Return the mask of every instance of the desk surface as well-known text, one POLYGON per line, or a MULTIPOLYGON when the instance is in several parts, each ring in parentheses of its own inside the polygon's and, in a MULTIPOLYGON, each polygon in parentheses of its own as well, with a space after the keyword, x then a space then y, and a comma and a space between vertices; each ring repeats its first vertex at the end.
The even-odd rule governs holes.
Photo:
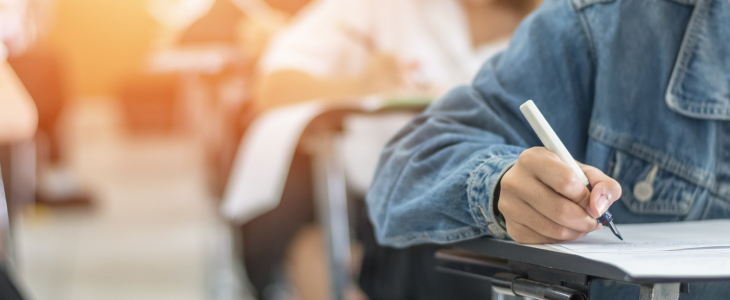
POLYGON ((633 277, 621 269, 615 266, 568 253, 522 245, 507 241, 489 238, 485 237, 454 244, 455 247, 475 252, 484 255, 514 261, 522 262, 540 266, 602 278, 637 283, 689 282, 706 281, 723 281, 730 280, 730 277, 724 278, 700 279, 702 278, 660 277, 653 277, 649 278, 641 277, 633 277))

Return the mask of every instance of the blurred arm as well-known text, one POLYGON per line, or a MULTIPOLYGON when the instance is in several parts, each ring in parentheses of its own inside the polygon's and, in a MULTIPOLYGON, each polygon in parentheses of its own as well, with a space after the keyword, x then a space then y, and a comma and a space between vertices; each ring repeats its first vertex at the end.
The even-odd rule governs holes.
POLYGON ((274 72, 264 77, 262 83, 259 97, 260 107, 267 108, 290 104, 294 104, 318 98, 327 99, 358 95, 362 94, 364 90, 362 80, 356 77, 338 78, 319 78, 298 70, 283 70, 274 72))
POLYGON ((349 96, 362 96, 394 89, 404 85, 404 79, 407 66, 403 66, 394 56, 385 54, 373 54, 368 60, 366 69, 358 76, 338 76, 320 77, 314 76, 304 71, 293 69, 286 69, 276 70, 263 78, 259 97, 260 107, 265 108, 303 102, 315 99, 322 99, 332 101, 337 101, 349 96))
POLYGON ((0 143, 7 143, 31 138, 34 134, 38 123, 38 115, 35 104, 18 77, 8 63, 3 60, 0 66, 0 143))

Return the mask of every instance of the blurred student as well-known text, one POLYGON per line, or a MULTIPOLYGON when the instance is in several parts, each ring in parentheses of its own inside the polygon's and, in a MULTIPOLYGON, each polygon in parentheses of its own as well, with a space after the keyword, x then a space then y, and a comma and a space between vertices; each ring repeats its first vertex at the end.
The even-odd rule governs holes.
MULTIPOLYGON (((536 0, 322 0, 310 4, 293 21, 291 26, 275 38, 260 63, 262 78, 257 105, 265 109, 318 99, 331 102, 344 101, 349 96, 360 96, 397 91, 406 91, 436 95, 456 85, 468 83, 485 60, 506 47, 513 31, 522 19, 541 2, 536 0)), ((245 263, 254 286, 261 292, 271 285, 277 273, 276 269, 286 264, 289 278, 298 297, 302 299, 326 299, 328 295, 325 252, 320 231, 315 224, 309 160, 306 154, 298 150, 295 155, 279 207, 243 225, 244 255, 245 263)), ((385 139, 398 127, 391 126, 385 139)), ((374 162, 364 168, 374 168, 374 162)), ((374 152, 380 147, 377 141, 374 152)))
POLYGON ((539 0, 428 0, 424 1, 410 0, 389 1, 385 0, 322 0, 313 3, 294 20, 290 28, 275 38, 261 63, 263 77, 259 100, 262 107, 269 107, 316 99, 341 99, 346 96, 359 96, 406 88, 425 88, 443 92, 453 86, 469 82, 485 60, 507 46, 510 35, 525 15, 535 8, 539 0))
MULTIPOLYGON (((0 146, 8 145, 12 143, 31 139, 34 135, 37 123, 37 113, 33 102, 29 95, 0 52, 0 146)), ((8 273, 7 256, 10 252, 8 241, 10 233, 7 215, 0 216, 0 299, 17 300, 23 299, 8 273)), ((8 211, 3 181, 0 177, 0 207, 0 214, 7 214, 8 211)), ((0 51, 4 51, 5 45, 0 41, 0 51)), ((4 21, 0 15, 0 25, 4 21)), ((2 7, 0 7, 0 14, 2 14, 2 7)))
MULTIPOLYGON (((512 239, 522 243, 552 243, 575 240, 601 228, 594 219, 610 208, 617 222, 634 223, 674 222, 730 218, 730 92, 730 4, 727 0, 679 1, 587 1, 549 0, 519 27, 508 50, 486 63, 472 84, 452 90, 406 126, 384 150, 378 172, 366 200, 380 244, 404 248, 427 244, 448 244, 483 236, 512 239), (588 190, 570 168, 544 147, 520 113, 519 105, 532 98, 550 124, 581 166, 594 189, 588 190), (631 188, 646 182, 654 188, 646 193, 631 188)), ((639 296, 639 287, 607 281, 592 281, 590 299, 630 299, 639 296)), ((680 299, 728 299, 730 285, 726 282, 690 283, 689 294, 681 294, 680 299)), ((421 276, 413 271, 406 275, 421 276)))
POLYGON ((61 156, 61 148, 57 126, 60 115, 68 100, 64 79, 65 72, 63 68, 62 59, 58 52, 43 45, 38 40, 44 29, 48 16, 50 5, 49 1, 3 0, 15 11, 5 27, 0 28, 6 34, 7 60, 38 108, 38 130, 37 135, 39 175, 37 184, 36 203, 51 205, 90 205, 90 199, 75 172, 65 165, 61 156))
MULTIPOLYGON (((0 0, 0 146, 31 139, 36 131, 38 116, 34 102, 6 60, 9 51, 6 43, 10 43, 21 26, 22 14, 25 3, 21 1, 0 0)), ((17 300, 23 299, 7 271, 8 257, 0 257, 0 299, 17 300)), ((10 250, 7 242, 10 233, 7 215, 0 216, 0 255, 4 256, 8 254, 10 250)), ((0 205, 5 206, 0 208, 0 212, 7 214, 7 203, 2 179, 0 179, 0 205)))

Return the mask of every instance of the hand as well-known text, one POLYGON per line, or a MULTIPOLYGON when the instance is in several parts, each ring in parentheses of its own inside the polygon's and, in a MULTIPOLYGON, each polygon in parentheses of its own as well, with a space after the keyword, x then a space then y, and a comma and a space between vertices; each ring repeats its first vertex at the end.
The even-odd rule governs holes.
POLYGON ((372 94, 404 87, 407 83, 408 74, 413 67, 399 61, 395 56, 386 54, 379 53, 374 54, 370 57, 366 71, 363 76, 363 90, 364 94, 372 94))
POLYGON ((621 188, 618 182, 591 166, 579 164, 594 189, 590 193, 576 173, 555 154, 543 147, 535 147, 526 150, 520 155, 515 165, 505 173, 501 180, 498 208, 506 220, 507 233, 516 241, 522 243, 554 243, 578 239, 595 230, 601 228, 596 219, 608 210, 611 204, 621 196, 621 188))

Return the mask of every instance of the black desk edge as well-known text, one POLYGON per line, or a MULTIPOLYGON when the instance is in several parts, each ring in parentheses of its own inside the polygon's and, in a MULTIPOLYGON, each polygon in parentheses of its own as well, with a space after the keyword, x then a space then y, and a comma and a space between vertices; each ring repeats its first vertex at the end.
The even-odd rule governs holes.
POLYGON ((601 278, 640 284, 683 282, 724 281, 730 280, 730 276, 724 277, 702 278, 692 277, 688 278, 676 277, 634 277, 628 274, 623 270, 613 265, 593 260, 572 254, 548 250, 522 245, 502 240, 485 237, 475 239, 453 244, 453 247, 472 251, 487 256, 526 263, 559 270, 577 273, 601 278))

